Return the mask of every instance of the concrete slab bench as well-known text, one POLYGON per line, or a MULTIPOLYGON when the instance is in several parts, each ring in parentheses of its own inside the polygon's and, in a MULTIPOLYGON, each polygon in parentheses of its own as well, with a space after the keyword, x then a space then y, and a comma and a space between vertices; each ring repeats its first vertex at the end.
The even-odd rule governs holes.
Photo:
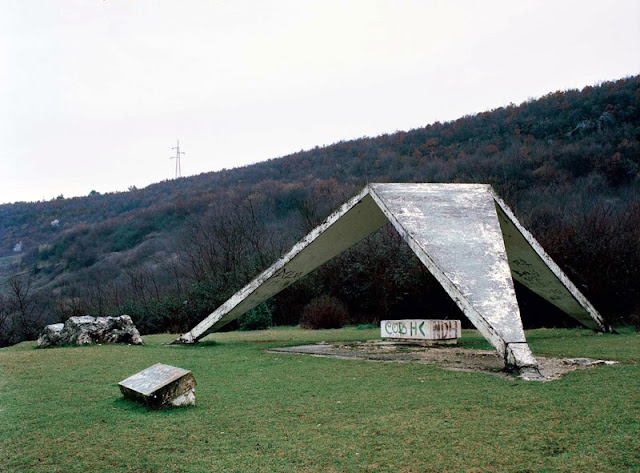
POLYGON ((409 319, 403 320, 385 320, 381 321, 381 338, 396 341, 420 343, 426 345, 439 344, 456 344, 458 339, 461 335, 461 320, 409 319))

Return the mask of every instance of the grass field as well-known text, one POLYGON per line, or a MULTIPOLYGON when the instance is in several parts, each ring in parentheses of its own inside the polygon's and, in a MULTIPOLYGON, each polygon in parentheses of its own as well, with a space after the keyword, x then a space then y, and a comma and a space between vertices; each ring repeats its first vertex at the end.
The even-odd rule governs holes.
MULTIPOLYGON (((535 330, 526 332, 534 354, 570 357, 589 357, 616 360, 621 364, 571 372, 559 381, 545 383, 508 380, 482 373, 451 372, 420 364, 382 363, 266 353, 265 348, 321 341, 377 339, 380 331, 350 329, 315 331, 287 328, 264 331, 215 334, 196 346, 168 346, 174 335, 145 336, 145 346, 98 346, 37 349, 32 341, 0 350, 0 472, 61 472, 134 471, 138 472, 367 471, 400 472, 447 471, 609 471, 640 471, 640 335, 625 329, 621 335, 598 335, 586 330, 535 330), (192 370, 198 383, 196 407, 151 411, 121 398, 116 382, 158 361, 192 370)), ((463 331, 462 345, 477 348, 490 348, 475 331, 463 331)))

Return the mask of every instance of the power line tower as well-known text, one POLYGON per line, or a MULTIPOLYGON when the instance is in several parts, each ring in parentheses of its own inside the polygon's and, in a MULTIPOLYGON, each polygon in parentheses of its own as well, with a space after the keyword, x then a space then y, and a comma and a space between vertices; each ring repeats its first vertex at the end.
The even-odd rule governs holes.
POLYGON ((175 177, 176 179, 180 177, 182 177, 181 172, 181 165, 180 163, 181 155, 184 155, 185 153, 180 151, 179 140, 177 140, 177 146, 171 149, 176 150, 176 155, 169 158, 172 159, 176 159, 175 177))

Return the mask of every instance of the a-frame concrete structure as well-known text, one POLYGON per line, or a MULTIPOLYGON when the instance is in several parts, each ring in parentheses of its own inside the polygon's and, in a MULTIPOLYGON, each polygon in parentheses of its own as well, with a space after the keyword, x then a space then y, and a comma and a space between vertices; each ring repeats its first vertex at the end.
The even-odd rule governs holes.
POLYGON ((237 293, 191 330, 177 339, 174 343, 194 343, 206 335, 218 329, 274 295, 386 224, 390 222, 473 324, 504 358, 507 369, 537 369, 537 363, 526 342, 514 289, 513 278, 588 327, 597 330, 609 331, 600 315, 541 247, 489 185, 475 184, 370 184, 292 248, 289 252, 237 293))

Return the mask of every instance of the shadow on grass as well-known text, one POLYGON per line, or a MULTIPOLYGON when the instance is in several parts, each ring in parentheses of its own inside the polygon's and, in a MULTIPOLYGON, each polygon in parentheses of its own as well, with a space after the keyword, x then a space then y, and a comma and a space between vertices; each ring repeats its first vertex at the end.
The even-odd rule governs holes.
POLYGON ((75 348, 83 348, 94 347, 98 345, 96 344, 84 343, 86 344, 70 344, 60 345, 41 347, 36 344, 30 349, 36 350, 40 350, 44 351, 51 350, 75 348))
POLYGON ((224 344, 217 341, 211 340, 207 340, 205 341, 200 341, 195 343, 189 344, 172 344, 171 342, 162 344, 162 346, 173 348, 191 349, 212 347, 220 346, 224 344))
POLYGON ((66 349, 84 349, 100 347, 126 347, 145 348, 149 348, 155 346, 143 343, 141 344, 119 343, 84 343, 82 344, 68 344, 51 346, 43 347, 39 347, 37 344, 30 348, 36 350, 40 350, 45 351, 49 350, 66 349))
POLYGON ((527 330, 526 331, 527 340, 547 340, 567 338, 571 338, 576 339, 582 337, 612 337, 616 339, 621 335, 629 335, 631 332, 628 327, 616 327, 613 332, 603 332, 586 328, 571 328, 567 329, 561 328, 551 328, 553 329, 542 328, 527 330))
POLYGON ((128 412, 132 414, 155 415, 171 415, 173 416, 182 414, 186 414, 196 409, 196 406, 182 406, 178 407, 172 406, 167 406, 157 409, 150 408, 144 405, 123 397, 119 397, 112 402, 112 406, 118 410, 128 412))
MULTIPOLYGON (((481 340, 458 340, 458 344, 451 345, 448 347, 454 348, 458 347, 459 348, 482 349, 489 350, 493 350, 494 348, 490 343, 483 339, 481 340)), ((438 348, 446 348, 449 346, 444 345, 438 348)))

